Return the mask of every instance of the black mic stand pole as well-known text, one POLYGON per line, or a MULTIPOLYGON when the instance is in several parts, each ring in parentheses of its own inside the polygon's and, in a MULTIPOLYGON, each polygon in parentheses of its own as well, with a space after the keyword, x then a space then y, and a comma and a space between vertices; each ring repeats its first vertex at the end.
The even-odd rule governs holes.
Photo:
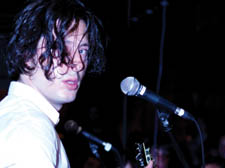
MULTIPOLYGON (((122 131, 122 141, 123 153, 125 153, 127 144, 127 96, 124 96, 123 103, 123 116, 122 131)), ((124 164, 126 164, 126 155, 124 154, 122 158, 124 164)))
MULTIPOLYGON (((160 88, 161 79, 163 70, 163 58, 164 44, 166 28, 166 8, 168 5, 168 4, 167 0, 162 0, 160 4, 162 5, 162 29, 160 43, 160 49, 159 66, 159 70, 157 80, 156 89, 156 93, 159 94, 160 88)), ((159 113, 160 113, 158 109, 156 109, 156 113, 158 113, 155 115, 154 132, 153 143, 153 147, 157 148, 158 129, 158 119, 157 115, 159 115, 159 113)))
MULTIPOLYGON (((118 154, 116 155, 120 156, 119 159, 120 159, 121 167, 125 166, 126 162, 126 153, 125 153, 127 146, 127 96, 123 96, 123 106, 122 113, 123 111, 122 122, 122 150, 123 150, 122 153, 123 153, 122 155, 118 154)), ((129 30, 130 26, 131 9, 131 0, 127 0, 127 27, 129 30)), ((118 153, 118 151, 114 151, 117 153, 118 153)))

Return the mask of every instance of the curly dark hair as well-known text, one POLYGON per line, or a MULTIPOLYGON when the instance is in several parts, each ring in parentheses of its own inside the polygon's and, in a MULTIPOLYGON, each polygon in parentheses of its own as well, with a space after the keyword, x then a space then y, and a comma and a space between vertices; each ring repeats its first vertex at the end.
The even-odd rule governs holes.
POLYGON ((65 45, 64 40, 65 35, 73 22, 76 21, 72 29, 75 30, 78 26, 80 20, 84 21, 87 27, 86 34, 87 32, 90 46, 88 56, 88 66, 87 71, 99 73, 103 71, 105 63, 104 51, 105 45, 102 34, 103 28, 101 21, 94 15, 92 11, 85 7, 84 4, 77 0, 31 0, 21 12, 17 15, 13 31, 10 38, 7 49, 8 53, 7 61, 8 73, 11 78, 18 79, 20 74, 26 74, 30 75, 39 62, 45 74, 46 78, 50 80, 50 76, 52 72, 53 61, 54 55, 52 51, 56 50, 60 53, 57 59, 59 59, 61 64, 68 64, 68 56, 65 45), (34 57, 36 53, 38 41, 42 37, 44 37, 46 44, 44 53, 42 53, 37 62, 34 57), (32 61, 32 66, 27 64, 28 61, 32 61), (53 36, 53 30, 55 31, 56 37, 53 36), (55 23, 60 20, 60 25, 55 23))

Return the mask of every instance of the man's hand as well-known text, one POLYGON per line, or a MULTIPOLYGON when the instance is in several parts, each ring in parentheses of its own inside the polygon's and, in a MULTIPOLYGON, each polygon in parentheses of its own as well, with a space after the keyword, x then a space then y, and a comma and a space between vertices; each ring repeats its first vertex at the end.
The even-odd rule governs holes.
POLYGON ((144 168, 153 168, 153 160, 150 160, 149 164, 144 168))

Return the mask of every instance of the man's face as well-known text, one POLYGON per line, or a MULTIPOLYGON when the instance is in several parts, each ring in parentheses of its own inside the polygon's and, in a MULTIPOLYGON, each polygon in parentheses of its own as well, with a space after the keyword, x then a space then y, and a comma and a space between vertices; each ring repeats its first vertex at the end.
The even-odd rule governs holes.
MULTIPOLYGON (((51 80, 47 80, 42 69, 41 69, 40 65, 37 66, 34 72, 25 83, 29 85, 38 91, 59 111, 63 104, 71 102, 75 100, 76 96, 87 67, 88 61, 88 55, 89 45, 87 35, 83 36, 86 30, 86 24, 82 21, 80 21, 79 25, 76 31, 70 33, 66 35, 65 39, 65 43, 69 56, 72 61, 71 65, 58 65, 57 59, 53 60, 54 62, 54 70, 52 75, 53 79, 51 80)), ((37 52, 42 52, 43 48, 37 52)), ((57 52, 56 55, 57 57, 57 52)))

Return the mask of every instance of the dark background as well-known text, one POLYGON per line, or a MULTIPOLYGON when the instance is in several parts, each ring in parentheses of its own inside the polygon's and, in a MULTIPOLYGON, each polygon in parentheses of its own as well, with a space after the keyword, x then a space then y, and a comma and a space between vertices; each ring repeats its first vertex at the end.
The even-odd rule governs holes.
MULTIPOLYGON (((105 31, 109 37, 109 44, 106 51, 107 61, 107 67, 105 72, 100 76, 86 76, 81 87, 78 97, 75 102, 67 105, 62 110, 61 120, 57 128, 63 140, 72 164, 78 164, 82 165, 91 154, 87 140, 78 135, 76 136, 68 135, 63 128, 64 123, 69 119, 73 119, 85 129, 102 139, 112 143, 126 159, 133 159, 132 145, 138 138, 148 142, 149 147, 153 144, 155 117, 155 109, 151 103, 134 97, 125 97, 120 90, 120 84, 121 80, 128 76, 135 76, 139 81, 150 89, 156 92, 158 73, 159 69, 160 47, 162 28, 162 8, 161 1, 157 0, 146 0, 140 1, 132 0, 124 1, 116 0, 110 1, 100 0, 90 1, 86 0, 88 6, 94 10, 94 11, 104 23, 105 31), (122 131, 125 129, 126 134, 122 131)), ((186 1, 174 0, 168 2, 166 14, 166 29, 164 41, 163 56, 163 69, 159 94, 170 101, 192 113, 200 124, 204 132, 206 153, 213 148, 217 148, 219 138, 225 134, 224 119, 225 106, 224 85, 224 29, 225 20, 224 7, 221 1, 208 1, 192 0, 186 1)), ((15 1, 9 0, 0 6, 0 40, 1 47, 0 64, 0 98, 4 97, 7 91, 9 81, 7 75, 4 62, 6 38, 11 30, 11 26, 13 22, 13 17, 23 4, 23 1, 15 1)), ((187 136, 196 139, 199 135, 194 123, 172 115, 171 118, 171 124, 173 132, 179 144, 188 143, 187 136)), ((158 144, 171 144, 170 139, 165 131, 159 125, 158 134, 158 144)), ((115 158, 111 152, 107 153, 99 147, 102 160, 106 164, 113 166, 115 161, 111 158, 115 158)), ((187 158, 189 154, 182 148, 187 158)), ((199 160, 201 160, 198 152, 199 160)), ((199 145, 198 149, 200 153, 199 145)))

